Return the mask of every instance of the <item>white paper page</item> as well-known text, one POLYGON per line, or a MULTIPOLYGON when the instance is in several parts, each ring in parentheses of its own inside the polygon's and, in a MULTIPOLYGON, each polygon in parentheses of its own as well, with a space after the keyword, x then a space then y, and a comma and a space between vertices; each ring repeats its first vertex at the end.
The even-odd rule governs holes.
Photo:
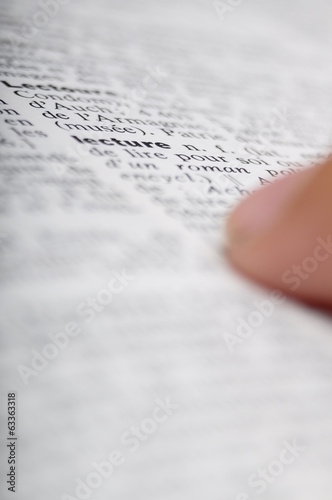
POLYGON ((257 288, 235 274, 223 259, 223 223, 232 206, 253 189, 314 163, 329 153, 331 115, 330 4, 271 2, 86 2, 53 0, 49 2, 2 2, 1 111, 1 233, 2 319, 1 382, 3 498, 28 499, 200 499, 223 500, 330 499, 332 454, 330 444, 332 433, 331 411, 332 367, 331 319, 257 288), (15 493, 8 490, 9 456, 7 393, 16 393, 15 493))

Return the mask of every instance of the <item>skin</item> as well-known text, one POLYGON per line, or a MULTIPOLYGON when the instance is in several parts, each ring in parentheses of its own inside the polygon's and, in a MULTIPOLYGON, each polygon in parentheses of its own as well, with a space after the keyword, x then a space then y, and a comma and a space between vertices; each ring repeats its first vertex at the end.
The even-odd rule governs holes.
POLYGON ((257 191, 244 200, 229 217, 227 228, 228 238, 228 254, 232 263, 238 270, 254 280, 268 287, 278 289, 295 299, 332 311, 332 157, 325 163, 281 179, 257 191))

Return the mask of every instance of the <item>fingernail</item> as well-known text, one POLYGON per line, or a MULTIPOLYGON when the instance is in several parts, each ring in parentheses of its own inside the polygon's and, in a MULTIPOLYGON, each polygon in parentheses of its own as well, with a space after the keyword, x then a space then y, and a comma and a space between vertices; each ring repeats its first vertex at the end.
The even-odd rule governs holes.
POLYGON ((300 173, 288 176, 258 190, 243 201, 235 210, 229 218, 226 230, 227 235, 228 247, 241 244, 242 245, 261 236, 275 224, 282 216, 296 196, 300 194, 311 178, 315 169, 309 169, 300 173))

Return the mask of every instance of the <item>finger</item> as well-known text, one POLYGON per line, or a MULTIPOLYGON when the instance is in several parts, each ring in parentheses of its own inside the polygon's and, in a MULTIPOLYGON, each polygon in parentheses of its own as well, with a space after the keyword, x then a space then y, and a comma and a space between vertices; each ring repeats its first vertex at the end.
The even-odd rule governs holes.
POLYGON ((237 268, 259 282, 278 289, 297 298, 322 306, 332 307, 332 161, 330 160, 319 166, 277 181, 251 195, 237 207, 229 219, 227 229, 229 244, 228 248, 230 259, 237 268))

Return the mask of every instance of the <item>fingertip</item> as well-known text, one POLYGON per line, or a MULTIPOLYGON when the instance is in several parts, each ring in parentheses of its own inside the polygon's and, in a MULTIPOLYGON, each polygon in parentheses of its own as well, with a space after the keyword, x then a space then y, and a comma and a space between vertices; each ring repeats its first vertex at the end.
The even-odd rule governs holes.
POLYGON ((331 164, 326 163, 323 167, 307 170, 276 182, 256 192, 239 205, 231 215, 227 224, 228 246, 227 253, 232 264, 248 277, 266 286, 277 288, 295 298, 330 307, 332 303, 332 242, 331 238, 332 192, 331 164))

